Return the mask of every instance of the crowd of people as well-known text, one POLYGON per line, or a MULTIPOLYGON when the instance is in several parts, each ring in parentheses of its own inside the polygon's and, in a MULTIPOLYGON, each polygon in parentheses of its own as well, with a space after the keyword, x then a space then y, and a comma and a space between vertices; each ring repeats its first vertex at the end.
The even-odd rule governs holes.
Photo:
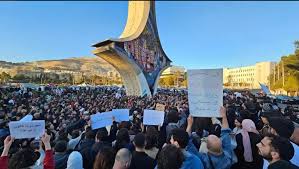
POLYGON ((43 90, 25 90, 18 88, 2 88, 0 102, 0 144, 2 153, 0 159, 0 169, 33 169, 38 168, 55 169, 173 169, 299 169, 299 126, 296 122, 296 113, 283 110, 272 100, 267 97, 259 98, 248 92, 242 92, 239 96, 230 91, 223 94, 223 105, 220 109, 221 118, 208 118, 192 117, 189 112, 187 91, 167 90, 161 90, 152 97, 126 96, 124 90, 110 87, 88 88, 79 88, 67 87, 63 88, 47 88, 43 90), (18 121, 28 114, 32 115, 34 120, 45 120, 46 126, 44 135, 39 139, 35 138, 29 139, 16 139, 10 136, 8 124, 12 121, 18 121), (113 117, 111 126, 91 130, 90 115, 100 112, 105 112, 122 108, 130 109, 130 121, 116 122, 113 117), (165 105, 165 118, 162 126, 149 126, 143 125, 143 109, 155 109, 157 104, 165 105))

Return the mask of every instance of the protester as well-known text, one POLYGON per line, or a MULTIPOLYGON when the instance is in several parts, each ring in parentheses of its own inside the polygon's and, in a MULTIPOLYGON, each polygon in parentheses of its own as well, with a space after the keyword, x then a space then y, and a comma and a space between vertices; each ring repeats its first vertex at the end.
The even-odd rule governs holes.
POLYGON ((299 169, 299 167, 291 163, 289 160, 293 158, 294 153, 294 149, 290 142, 286 139, 278 136, 267 136, 262 139, 260 143, 256 144, 259 150, 260 155, 261 155, 270 163, 268 167, 268 169, 299 169))
POLYGON ((159 154, 159 156, 157 162, 157 169, 180 169, 185 159, 184 155, 180 149, 173 145, 169 144, 164 147, 163 148, 159 154))
POLYGON ((155 165, 155 163, 154 159, 147 155, 145 152, 146 139, 144 134, 142 133, 138 133, 135 137, 133 142, 135 147, 135 151, 133 153, 131 162, 130 169, 153 169, 155 165))
MULTIPOLYGON (((226 114, 226 109, 223 107, 221 107, 220 111, 222 118, 222 120, 221 139, 217 137, 218 136, 212 134, 207 137, 207 147, 208 151, 207 153, 197 152, 193 145, 190 141, 188 147, 187 151, 188 150, 199 157, 202 161, 206 169, 211 169, 215 168, 220 169, 229 169, 233 163, 233 150, 231 144, 230 134, 231 130, 229 126, 226 114)), ((192 126, 193 124, 193 118, 189 116, 188 121, 188 125, 186 130, 189 134, 190 136, 192 126)))
POLYGON ((93 169, 112 169, 114 163, 115 157, 115 153, 112 147, 105 147, 101 149, 98 153, 95 160, 93 169))
POLYGON ((67 160, 69 156, 69 153, 67 151, 67 142, 63 140, 56 142, 54 149, 55 151, 54 159, 55 163, 55 168, 58 169, 65 169, 67 166, 67 160))
MULTIPOLYGON (((29 90, 25 91, 15 88, 1 89, 0 110, 0 144, 3 148, 0 160, 0 169, 9 167, 14 169, 20 167, 43 168, 58 168, 91 169, 95 168, 110 169, 145 168, 172 169, 181 168, 230 169, 235 162, 240 169, 250 163, 258 164, 257 159, 263 158, 259 155, 255 145, 262 137, 271 132, 282 137, 288 138, 295 149, 295 156, 289 161, 296 165, 298 129, 295 123, 285 123, 282 116, 276 116, 278 121, 273 123, 272 114, 281 114, 280 110, 270 100, 273 109, 263 101, 257 101, 253 95, 246 92, 237 93, 229 92, 224 95, 223 99, 228 111, 221 109, 222 121, 216 118, 192 118, 189 114, 188 96, 185 90, 177 90, 159 89, 157 93, 151 97, 127 96, 122 88, 112 87, 77 88, 73 87, 50 87, 43 91, 29 90), (45 120, 45 125, 49 140, 42 146, 38 146, 36 139, 16 139, 8 146, 12 139, 5 139, 9 134, 8 122, 20 120, 26 116, 32 116, 34 120, 45 120), (111 126, 96 129, 92 129, 91 115, 109 111, 113 109, 129 109, 130 115, 130 121, 117 122, 112 118, 111 126), (163 124, 155 126, 144 126, 142 122, 144 118, 143 114, 145 109, 155 109, 157 104, 163 104, 165 114, 163 124), (264 126, 266 132, 261 132, 261 138, 253 128, 257 125, 259 130, 264 126), (234 147, 239 154, 235 156, 233 149, 234 147), (235 121, 237 127, 231 132, 235 121), (236 134, 236 142, 231 141, 236 134), (52 146, 56 154, 49 149, 52 146), (245 122, 251 121, 249 125, 245 122), (162 148, 165 143, 166 147, 162 148)), ((256 164, 249 168, 258 168, 256 164)), ((282 159, 285 160, 282 154, 282 159)))
POLYGON ((295 127, 294 123, 291 120, 277 117, 272 117, 274 118, 269 118, 269 125, 271 128, 271 132, 272 134, 280 136, 290 140, 290 142, 294 149, 294 156, 290 161, 294 164, 298 166, 299 166, 299 147, 297 144, 293 142, 294 138, 297 138, 294 135, 295 127))
POLYGON ((187 132, 183 129, 179 128, 176 128, 172 130, 170 134, 170 143, 174 145, 181 150, 184 156, 184 160, 181 169, 204 169, 204 167, 201 160, 198 157, 186 150, 186 148, 189 142, 189 136, 187 132))
POLYGON ((242 123, 243 119, 240 117, 236 117, 234 122, 235 126, 235 127, 232 132, 235 136, 236 135, 242 132, 242 123))
POLYGON ((113 167, 113 169, 128 169, 130 167, 132 156, 131 152, 127 149, 125 148, 123 148, 119 150, 116 155, 115 160, 113 167))
MULTIPOLYGON (((37 154, 31 149, 28 148, 20 150, 13 155, 10 160, 8 158, 8 153, 13 142, 14 142, 14 138, 10 137, 12 136, 7 136, 5 140, 4 141, 4 148, 1 155, 0 160, 0 169, 8 169, 8 167, 12 169, 25 168, 34 168, 35 163, 38 158, 37 154), (9 161, 9 165, 8 162, 8 160, 9 161)), ((53 156, 53 152, 51 149, 50 140, 50 136, 46 134, 44 134, 41 139, 44 145, 46 153, 45 156, 43 163, 43 168, 46 169, 54 169, 55 165, 53 156)))
POLYGON ((146 133, 145 137, 146 139, 145 153, 153 159, 156 159, 156 157, 159 151, 158 146, 158 131, 154 128, 156 127, 150 126, 148 128, 147 126, 146 133))
POLYGON ((77 151, 73 151, 69 156, 67 162, 67 168, 65 169, 83 169, 83 162, 82 155, 77 151))
POLYGON ((238 156, 238 162, 231 168, 240 169, 245 169, 249 168, 262 169, 263 167, 263 161, 262 157, 258 154, 258 150, 256 146, 257 142, 258 144, 262 138, 261 137, 256 129, 255 125, 253 121, 248 119, 244 119, 242 122, 242 132, 237 135, 236 136, 237 147, 236 147, 235 151, 237 158, 238 156))

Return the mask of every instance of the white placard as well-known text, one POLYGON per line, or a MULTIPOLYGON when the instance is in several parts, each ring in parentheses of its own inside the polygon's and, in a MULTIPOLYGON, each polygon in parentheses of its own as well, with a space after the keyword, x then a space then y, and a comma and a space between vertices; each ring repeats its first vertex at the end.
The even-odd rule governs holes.
POLYGON ((162 125, 164 121, 164 115, 165 115, 164 111, 150 110, 144 110, 143 120, 143 124, 146 125, 159 125, 163 126, 162 125))
POLYGON ((13 121, 9 123, 9 127, 10 133, 11 136, 17 139, 30 138, 35 138, 40 137, 44 134, 45 130, 45 121, 43 120, 36 120, 32 121, 13 121))
POLYGON ((19 119, 20 122, 31 121, 32 121, 33 117, 33 116, 29 114, 25 116, 20 120, 19 119))
POLYGON ((223 104, 223 69, 198 69, 196 70, 187 70, 188 80, 188 93, 189 109, 192 116, 199 117, 220 117, 220 108, 223 104))
POLYGON ((91 128, 93 129, 97 129, 103 127, 109 126, 112 125, 112 112, 105 112, 101 113, 97 113, 93 115, 90 116, 91 124, 91 128))
POLYGON ((129 121, 129 109, 114 109, 112 110, 112 114, 115 118, 115 121, 118 122, 125 121, 129 121))

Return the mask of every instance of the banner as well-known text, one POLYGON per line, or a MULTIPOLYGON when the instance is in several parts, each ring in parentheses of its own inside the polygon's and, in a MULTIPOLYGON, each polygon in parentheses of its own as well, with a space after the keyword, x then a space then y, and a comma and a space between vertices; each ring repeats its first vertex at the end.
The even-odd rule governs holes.
POLYGON ((165 115, 164 111, 150 110, 144 110, 143 120, 143 124, 146 125, 159 125, 163 126, 162 125, 164 121, 164 115, 165 115))
POLYGON ((187 70, 188 80, 188 97, 190 114, 195 117, 220 117, 220 108, 223 104, 223 73, 222 69, 199 69, 195 70, 187 70))
POLYGON ((259 83, 263 92, 268 95, 272 94, 271 93, 269 89, 266 85, 259 83))
POLYGON ((112 116, 114 116, 117 123, 118 122, 125 121, 129 121, 129 109, 113 109, 112 112, 112 116))
POLYGON ((36 120, 32 121, 13 121, 9 123, 9 127, 10 133, 11 136, 17 139, 30 138, 35 138, 40 137, 44 134, 45 130, 45 121, 43 120, 36 120))
POLYGON ((102 113, 97 113, 90 116, 91 123, 91 127, 93 130, 96 129, 103 127, 109 126, 112 125, 112 112, 104 112, 102 113))

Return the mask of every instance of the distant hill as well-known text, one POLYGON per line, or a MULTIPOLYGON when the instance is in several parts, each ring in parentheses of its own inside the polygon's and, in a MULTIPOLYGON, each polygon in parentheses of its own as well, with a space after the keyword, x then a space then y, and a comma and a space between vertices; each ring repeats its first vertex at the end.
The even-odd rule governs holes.
POLYGON ((101 74, 105 74, 110 71, 116 72, 116 70, 108 63, 102 59, 98 57, 79 57, 75 58, 72 58, 56 60, 47 60, 28 62, 15 63, 3 61, 0 61, 0 72, 4 71, 8 73, 15 74, 16 72, 24 70, 27 71, 39 69, 58 70, 67 70, 76 72, 93 73, 101 74))

